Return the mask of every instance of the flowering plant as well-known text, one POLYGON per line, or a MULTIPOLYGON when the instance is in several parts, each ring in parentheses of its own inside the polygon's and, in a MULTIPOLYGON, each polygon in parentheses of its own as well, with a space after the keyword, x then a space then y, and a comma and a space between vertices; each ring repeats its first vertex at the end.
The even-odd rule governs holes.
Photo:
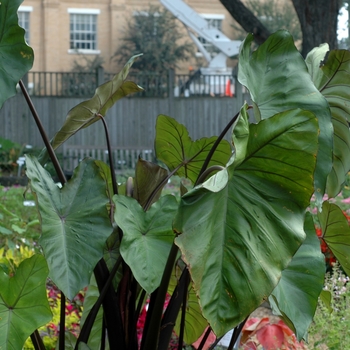
POLYGON ((301 350, 306 348, 302 342, 298 342, 295 335, 291 329, 281 320, 276 323, 271 323, 268 317, 263 318, 251 318, 247 321, 242 330, 241 345, 243 350, 256 350, 260 349, 269 350, 278 350, 282 349, 289 350, 301 350))

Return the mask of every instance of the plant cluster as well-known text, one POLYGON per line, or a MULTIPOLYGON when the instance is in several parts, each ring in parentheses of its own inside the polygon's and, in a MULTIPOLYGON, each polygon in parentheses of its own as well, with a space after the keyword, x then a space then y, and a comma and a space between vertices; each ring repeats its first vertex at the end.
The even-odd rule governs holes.
POLYGON ((19 246, 29 247, 33 247, 38 240, 40 235, 40 226, 38 218, 37 210, 33 205, 35 204, 33 195, 27 193, 27 199, 25 200, 23 196, 24 191, 23 188, 16 186, 10 188, 0 186, 0 246, 7 249, 11 249, 15 251, 19 246))
MULTIPOLYGON (((340 207, 324 198, 334 198, 342 191, 350 165, 349 104, 346 97, 350 95, 350 52, 339 50, 328 52, 327 44, 316 48, 304 60, 296 48, 291 34, 283 30, 275 33, 255 51, 250 50, 254 36, 248 35, 240 49, 238 80, 250 91, 252 104, 245 103, 219 135, 193 141, 185 126, 169 116, 159 115, 156 124, 155 151, 159 164, 139 159, 134 174, 121 184, 117 181, 112 156, 108 164, 89 158, 84 159, 75 170, 71 179, 67 181, 54 151, 81 129, 99 121, 105 133, 107 146, 110 150, 110 136, 105 121, 107 111, 121 98, 143 89, 126 78, 137 57, 133 56, 113 79, 97 88, 94 96, 70 110, 64 123, 51 140, 47 136, 22 81, 18 83, 41 133, 45 146, 39 158, 26 156, 26 170, 41 218, 40 252, 26 259, 8 275, 4 269, 0 274, 0 347, 21 349, 28 336, 37 350, 46 348, 37 329, 51 321, 52 313, 46 290, 47 276, 60 291, 60 329, 57 349, 110 349, 132 350, 167 349, 175 331, 179 349, 203 336, 198 349, 202 349, 212 331, 217 341, 230 329, 234 329, 230 348, 235 344, 251 312, 268 299, 273 309, 293 331, 298 341, 306 338, 324 284, 325 262, 315 230, 313 217, 307 210, 314 193, 318 223, 324 240, 346 273, 350 273, 350 231, 348 222, 340 207), (70 331, 65 332, 67 299, 71 301, 86 287, 78 338, 70 331), (163 188, 174 175, 181 177, 179 202, 174 195, 161 195, 163 188), (50 158, 62 186, 57 185, 43 166, 50 158), (136 327, 148 303, 141 337, 136 327), (223 136, 232 131, 232 143, 225 141, 223 136), (252 111, 255 121, 251 122, 247 111, 252 111)), ((24 31, 18 26, 16 13, 21 0, 2 0, 0 6, 0 35, 0 49, 6 63, 10 62, 11 67, 0 71, 0 104, 12 94, 19 79, 31 67, 34 52, 24 43, 24 31), (11 68, 16 73, 10 76, 5 73, 11 68)))
POLYGON ((343 271, 339 263, 335 263, 332 270, 326 274, 324 290, 325 294, 320 298, 318 307, 316 310, 315 316, 309 330, 309 337, 310 347, 317 348, 325 346, 329 349, 347 349, 350 340, 350 336, 348 331, 350 326, 350 316, 349 312, 350 302, 350 289, 349 278, 343 271))

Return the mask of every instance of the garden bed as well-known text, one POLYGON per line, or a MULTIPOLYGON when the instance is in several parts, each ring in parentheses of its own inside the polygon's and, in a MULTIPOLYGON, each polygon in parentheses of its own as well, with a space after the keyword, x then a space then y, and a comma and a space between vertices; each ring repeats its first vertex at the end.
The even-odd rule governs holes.
POLYGON ((21 177, 15 176, 1 176, 0 179, 0 184, 1 186, 10 187, 16 185, 23 186, 27 186, 28 182, 28 178, 25 176, 19 176, 21 177))

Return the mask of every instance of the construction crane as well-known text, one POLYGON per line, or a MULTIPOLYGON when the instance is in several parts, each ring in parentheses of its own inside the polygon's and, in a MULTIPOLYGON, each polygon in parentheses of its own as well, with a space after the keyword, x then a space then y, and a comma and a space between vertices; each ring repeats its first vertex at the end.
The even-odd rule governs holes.
POLYGON ((202 74, 211 74, 215 73, 218 74, 222 73, 226 74, 232 72, 232 69, 227 68, 226 62, 228 57, 236 56, 238 54, 241 41, 232 40, 225 36, 221 31, 216 28, 211 27, 207 20, 202 17, 189 6, 181 0, 160 0, 161 4, 165 7, 177 18, 185 25, 191 38, 194 42, 208 63, 208 67, 201 69, 202 74), (213 57, 211 55, 206 49, 202 42, 197 38, 199 36, 209 42, 220 51, 213 57))

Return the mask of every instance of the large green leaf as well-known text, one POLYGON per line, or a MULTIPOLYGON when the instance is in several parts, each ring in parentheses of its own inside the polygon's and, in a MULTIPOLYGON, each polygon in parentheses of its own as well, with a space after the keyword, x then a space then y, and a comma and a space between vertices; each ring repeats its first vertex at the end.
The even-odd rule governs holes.
POLYGON ((144 90, 132 81, 126 81, 127 76, 132 65, 135 60, 139 55, 132 57, 126 64, 121 72, 114 76, 112 80, 105 83, 97 88, 94 95, 91 99, 81 103, 69 111, 66 120, 64 124, 54 137, 52 141, 52 147, 55 149, 81 129, 87 127, 100 119, 98 115, 105 116, 107 111, 120 99, 130 94, 144 90))
POLYGON ((5 350, 13 350, 22 349, 27 338, 39 327, 47 323, 51 320, 52 316, 46 294, 46 279, 48 275, 48 268, 45 259, 42 255, 37 254, 21 262, 13 277, 9 277, 0 267, 0 349, 5 350))
MULTIPOLYGON (((209 152, 217 139, 215 136, 208 138, 202 138, 196 141, 192 141, 185 126, 179 123, 173 118, 163 115, 159 115, 157 119, 156 128, 155 148, 157 159, 165 163, 171 171, 181 165, 183 166, 178 170, 176 174, 190 179, 194 183, 209 152)), ((218 165, 225 166, 229 159, 232 152, 230 144, 226 140, 222 140, 216 150, 208 166, 218 165)))
POLYGON ((31 181, 32 190, 36 193, 42 224, 42 235, 39 242, 42 247, 49 266, 50 276, 55 283, 70 300, 83 288, 89 284, 91 274, 96 264, 103 257, 103 249, 106 239, 113 232, 107 209, 108 200, 105 183, 99 173, 100 169, 91 158, 83 160, 75 171, 71 180, 60 189, 53 181, 51 177, 42 167, 34 157, 26 156, 27 175, 31 181))
POLYGON ((240 55, 238 80, 249 89, 252 99, 257 106, 262 119, 269 118, 277 113, 296 108, 300 108, 310 111, 316 115, 320 128, 319 141, 319 148, 314 182, 317 206, 322 203, 328 175, 331 171, 332 165, 333 130, 330 110, 326 100, 315 86, 308 72, 305 62, 295 46, 292 36, 286 31, 281 30, 270 36, 257 50, 252 53, 250 47, 254 37, 250 34, 242 44, 240 55))
POLYGON ((174 235, 172 229, 172 224, 178 205, 174 196, 170 195, 165 196, 151 206, 151 207, 146 213, 135 199, 115 194, 114 199, 116 205, 115 220, 118 225, 123 231, 123 238, 120 247, 120 252, 125 261, 130 267, 136 279, 142 287, 147 293, 151 293, 159 286, 167 259, 174 240, 174 235))
POLYGON ((326 55, 328 49, 328 45, 324 44, 310 52, 306 59, 306 62, 315 85, 321 92, 328 102, 331 110, 334 131, 333 152, 333 167, 327 182, 327 194, 331 197, 335 197, 341 190, 346 178, 346 176, 350 169, 350 134, 349 130, 350 114, 350 106, 349 102, 350 90, 350 52, 347 50, 335 50, 326 55))
POLYGON ((347 275, 350 275, 350 228, 347 219, 340 208, 336 204, 325 201, 322 206, 322 212, 318 212, 318 216, 322 231, 322 237, 333 253, 343 268, 347 275))
POLYGON ((283 270, 281 279, 269 298, 271 304, 275 313, 281 315, 284 321, 294 328, 297 338, 300 340, 305 337, 308 328, 312 321, 317 306, 318 298, 322 290, 324 283, 324 276, 326 271, 324 257, 320 249, 319 240, 315 232, 313 220, 311 214, 307 213, 304 228, 307 236, 305 240, 294 256, 291 262, 285 270, 283 270))
POLYGON ((23 0, 1 0, 0 5, 0 108, 7 99, 16 94, 16 85, 25 73, 26 73, 30 70, 33 64, 34 56, 33 50, 25 42, 24 36, 25 32, 23 28, 19 27, 18 20, 17 11, 23 0))
POLYGON ((183 197, 174 225, 175 230, 182 233, 175 240, 188 264, 193 282, 204 315, 217 335, 222 335, 235 326, 267 299, 279 281, 282 271, 288 264, 305 237, 303 226, 305 209, 308 205, 313 189, 313 173, 315 166, 317 147, 318 127, 316 119, 312 113, 299 110, 293 110, 276 115, 257 124, 250 125, 246 157, 236 168, 234 162, 229 168, 229 183, 222 191, 211 192, 203 187, 197 187, 183 197))

